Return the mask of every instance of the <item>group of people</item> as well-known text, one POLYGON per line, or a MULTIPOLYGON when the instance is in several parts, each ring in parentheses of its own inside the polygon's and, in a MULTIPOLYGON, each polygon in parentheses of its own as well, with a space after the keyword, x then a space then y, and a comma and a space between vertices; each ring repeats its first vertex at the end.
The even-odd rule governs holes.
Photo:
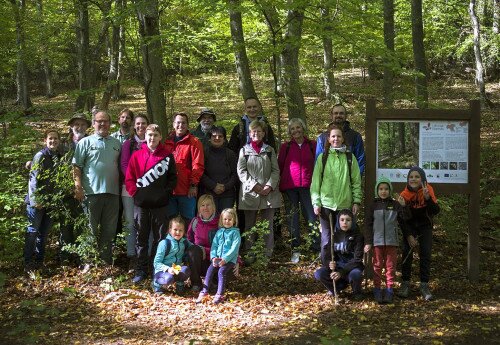
MULTIPOLYGON (((203 108, 197 117, 198 127, 190 132, 188 114, 180 112, 174 115, 172 132, 164 138, 158 125, 151 124, 145 115, 135 115, 125 108, 118 117, 119 131, 110 134, 111 116, 104 111, 94 110, 91 123, 83 114, 76 114, 69 120, 70 136, 63 146, 58 131, 48 130, 45 136, 46 147, 36 154, 32 164, 27 202, 29 223, 25 245, 25 266, 30 269, 43 263, 44 242, 51 223, 49 205, 36 204, 37 189, 42 193, 51 193, 50 179, 40 179, 41 172, 51 170, 63 153, 69 152, 74 173, 75 198, 88 217, 90 229, 96 238, 100 257, 106 263, 112 263, 112 244, 123 217, 127 231, 127 254, 134 272, 133 283, 143 282, 152 269, 154 292, 162 293, 170 284, 182 291, 186 280, 190 278, 193 291, 199 292, 197 303, 204 300, 215 281, 218 286, 213 303, 222 303, 227 279, 237 271, 242 233, 253 229, 259 217, 267 222, 268 228, 264 239, 266 256, 271 257, 273 252, 275 213, 285 204, 285 214, 291 235, 292 263, 299 263, 301 242, 299 215, 301 210, 312 234, 319 218, 321 236, 313 241, 311 249, 320 252, 321 266, 315 273, 315 278, 324 284, 331 295, 351 285, 354 298, 360 298, 364 253, 374 249, 374 297, 380 303, 392 303, 399 228, 403 230, 403 282, 399 293, 405 298, 409 293, 413 250, 418 247, 420 258, 421 295, 427 300, 433 298, 428 287, 432 238, 432 216, 440 212, 432 187, 427 183, 424 171, 418 167, 410 168, 407 188, 394 200, 390 181, 381 177, 377 182, 374 201, 363 234, 355 224, 362 200, 361 182, 365 164, 363 141, 361 135, 350 127, 345 106, 338 104, 331 108, 332 121, 325 132, 315 140, 308 138, 306 124, 299 118, 290 119, 288 125, 289 138, 277 150, 274 133, 263 115, 260 102, 253 97, 244 101, 245 112, 227 140, 225 127, 216 125, 216 114, 212 109, 203 108), (95 132, 86 136, 86 129, 92 124, 95 132), (383 269, 386 277, 385 289, 381 289, 383 269)), ((256 238, 254 234, 246 239, 240 251, 250 253, 256 238)), ((72 243, 77 235, 64 227, 66 235, 60 237, 62 243, 72 243)), ((245 264, 252 265, 254 258, 247 254, 245 264)), ((76 210, 79 204, 73 202, 72 209, 76 210)))

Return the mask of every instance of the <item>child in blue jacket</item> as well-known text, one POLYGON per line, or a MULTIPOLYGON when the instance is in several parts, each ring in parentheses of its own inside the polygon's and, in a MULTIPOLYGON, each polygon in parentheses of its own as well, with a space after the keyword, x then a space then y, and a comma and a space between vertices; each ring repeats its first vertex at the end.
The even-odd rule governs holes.
POLYGON ((239 249, 241 242, 240 230, 236 227, 238 222, 236 211, 230 207, 222 211, 219 221, 219 228, 212 242, 210 256, 212 264, 208 268, 203 287, 195 303, 201 303, 208 294, 213 275, 218 271, 218 286, 216 295, 214 296, 213 303, 216 304, 223 302, 224 298, 224 294, 227 276, 229 272, 233 271, 237 261, 239 249))
POLYGON ((180 292, 183 286, 183 282, 189 278, 191 273, 188 266, 183 265, 183 259, 185 252, 192 244, 184 237, 186 225, 182 217, 178 216, 171 219, 169 223, 169 233, 166 238, 159 242, 153 264, 154 268, 153 290, 157 293, 163 293, 164 289, 176 282, 181 283, 177 285, 177 291, 180 292))

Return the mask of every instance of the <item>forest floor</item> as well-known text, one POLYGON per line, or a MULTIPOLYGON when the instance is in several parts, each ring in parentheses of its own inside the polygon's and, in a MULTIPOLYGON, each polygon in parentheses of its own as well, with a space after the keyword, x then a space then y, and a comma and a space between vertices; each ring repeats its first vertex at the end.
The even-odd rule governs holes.
MULTIPOLYGON (((363 282, 364 300, 357 302, 350 301, 347 295, 341 294, 340 303, 336 306, 312 275, 319 265, 308 255, 297 265, 289 264, 290 254, 285 235, 267 271, 256 272, 250 267, 243 267, 239 278, 229 284, 226 303, 214 306, 208 301, 200 305, 194 303, 196 294, 188 292, 179 296, 172 292, 162 295, 153 294, 148 283, 136 287, 131 284, 126 261, 121 255, 113 267, 92 269, 85 275, 76 267, 59 267, 55 261, 55 235, 53 235, 46 266, 40 273, 29 276, 22 273, 21 259, 17 262, 0 261, 0 344, 157 344, 161 343, 266 344, 499 344, 500 274, 498 243, 482 243, 479 280, 471 283, 467 278, 466 213, 462 197, 443 198, 443 210, 437 220, 432 258, 431 285, 435 298, 427 303, 418 294, 418 267, 414 273, 413 294, 406 300, 396 298, 393 305, 378 305, 373 301, 370 280, 363 282)), ((499 168, 498 155, 499 114, 498 109, 484 111, 481 134, 482 184, 481 207, 488 210, 490 200, 498 195, 499 168)), ((227 89, 227 83, 217 79, 200 94, 192 92, 179 102, 191 114, 205 104, 215 108, 223 123, 228 124, 232 121, 229 117, 242 111, 237 91, 227 89), (198 100, 210 100, 204 104, 198 100)), ((353 127, 362 129, 364 100, 369 96, 378 96, 379 85, 367 84, 346 74, 336 79, 340 87, 350 90, 345 94, 352 110, 353 127)), ((68 118, 71 98, 62 95, 53 100, 35 99, 39 113, 28 119, 27 125, 41 129, 49 123, 65 128, 64 118, 68 118)), ((440 95, 434 101, 437 107, 468 107, 467 99, 473 97, 473 86, 450 81, 435 87, 434 94, 440 95)), ((328 120, 327 107, 319 98, 307 97, 309 113, 323 114, 310 123, 316 133, 328 120)), ((128 88, 128 97, 113 104, 112 114, 127 105, 135 110, 144 110, 144 99, 139 88, 128 88)), ((491 211, 482 213, 481 235, 498 236, 499 221, 491 211)), ((488 86, 496 103, 500 105, 500 88, 497 84, 488 86)), ((398 106, 411 107, 411 101, 401 101, 398 106)), ((272 101, 268 100, 263 103, 270 107, 272 101)), ((203 89, 192 85, 193 90, 203 89)))

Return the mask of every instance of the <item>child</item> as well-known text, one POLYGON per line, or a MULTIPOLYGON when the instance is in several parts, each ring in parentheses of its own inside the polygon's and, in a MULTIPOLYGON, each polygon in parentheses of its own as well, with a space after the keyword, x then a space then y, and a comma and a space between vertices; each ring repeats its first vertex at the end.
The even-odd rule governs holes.
POLYGON ((390 180, 382 176, 377 181, 375 188, 375 199, 372 204, 368 213, 368 221, 366 227, 364 252, 369 252, 372 246, 374 246, 373 266, 374 272, 374 298, 379 303, 392 303, 393 299, 393 286, 395 275, 398 250, 398 226, 403 229, 403 217, 407 217, 405 213, 405 201, 400 195, 397 201, 391 197, 393 191, 390 180), (386 282, 386 290, 381 290, 382 268, 385 268, 386 282))
POLYGON ((402 283, 398 295, 404 298, 408 297, 409 293, 412 264, 413 258, 413 251, 418 247, 420 262, 420 290, 424 300, 428 301, 433 297, 428 286, 430 271, 433 221, 432 217, 438 214, 440 210, 432 187, 428 184, 424 170, 419 167, 411 167, 408 173, 407 185, 401 194, 409 208, 411 215, 409 219, 405 221, 403 229, 403 244, 402 283))
POLYGON ((154 260, 154 271, 153 290, 157 293, 163 293, 163 289, 175 282, 179 282, 177 286, 177 292, 181 292, 183 288, 183 282, 187 280, 190 276, 190 270, 188 266, 183 265, 183 259, 186 249, 192 245, 184 236, 185 232, 185 222, 182 217, 178 216, 171 219, 169 223, 169 233, 165 239, 161 240, 158 245, 156 254, 154 260))
POLYGON ((334 295, 334 289, 333 284, 335 280, 337 292, 345 289, 351 284, 353 300, 359 300, 362 298, 361 289, 362 276, 364 267, 363 262, 363 249, 364 241, 363 236, 353 221, 354 216, 351 210, 347 209, 342 209, 338 215, 338 220, 333 237, 333 245, 334 257, 332 261, 331 256, 331 248, 327 253, 326 258, 329 262, 328 267, 324 265, 314 273, 315 279, 320 281, 327 289, 330 295, 334 295))
POLYGON ((233 270, 237 262, 238 253, 241 241, 240 233, 237 227, 237 215, 235 209, 227 208, 222 211, 219 221, 220 230, 218 230, 212 243, 210 255, 212 264, 208 268, 203 287, 195 303, 201 303, 209 291, 213 275, 218 270, 218 286, 216 295, 214 296, 213 303, 216 304, 221 303, 224 299, 224 294, 227 276, 229 272, 233 270))
POLYGON ((27 205, 27 217, 29 223, 25 237, 24 256, 25 272, 40 268, 43 263, 44 258, 45 242, 48 232, 52 225, 52 220, 49 214, 48 205, 44 205, 43 195, 50 195, 54 187, 50 181, 51 170, 52 170, 61 157, 58 149, 60 142, 60 135, 57 130, 47 130, 44 135, 45 147, 35 155, 32 162, 29 180, 28 191, 25 201, 27 205))
POLYGON ((201 276, 205 276, 208 268, 211 262, 210 257, 211 241, 218 229, 219 217, 216 213, 216 208, 213 196, 209 194, 203 194, 198 200, 198 215, 190 222, 187 233, 187 238, 196 245, 191 248, 188 253, 191 265, 190 267, 192 272, 191 277, 192 291, 199 292, 202 284, 201 276))

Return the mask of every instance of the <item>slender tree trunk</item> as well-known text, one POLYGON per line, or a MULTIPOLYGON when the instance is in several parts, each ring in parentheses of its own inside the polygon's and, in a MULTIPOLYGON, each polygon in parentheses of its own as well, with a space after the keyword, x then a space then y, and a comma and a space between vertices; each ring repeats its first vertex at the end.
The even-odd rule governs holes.
POLYGON ((428 104, 428 78, 424 42, 424 35, 422 13, 422 0, 411 0, 412 33, 412 40, 414 61, 416 73, 415 81, 416 85, 416 102, 417 108, 427 108, 428 104))
POLYGON ((500 33, 500 0, 493 0, 493 24, 492 22, 493 33, 498 34, 500 33))
POLYGON ((24 111, 27 111, 32 105, 29 93, 29 86, 28 69, 26 63, 26 50, 25 41, 24 20, 26 5, 25 0, 10 0, 14 16, 16 31, 17 59, 16 84, 17 88, 17 95, 16 104, 21 105, 24 111))
MULTIPOLYGON (((112 32, 111 39, 109 45, 109 67, 107 84, 100 103, 100 108, 104 110, 108 110, 110 100, 111 100, 117 79, 119 60, 120 31, 120 26, 118 22, 114 19, 112 26, 112 32)), ((119 0, 115 1, 115 6, 118 6, 119 0)))
POLYGON ((481 105, 484 106, 487 97, 486 96, 484 77, 483 66, 481 54, 480 37, 480 24, 475 11, 476 1, 474 0, 470 0, 469 5, 469 13, 471 20, 473 31, 474 53, 475 57, 476 69, 476 74, 475 81, 480 93, 481 105))
POLYGON ((285 35, 284 42, 285 46, 281 56, 282 57, 283 71, 283 81, 285 98, 287 103, 288 115, 289 118, 301 118, 305 121, 306 117, 304 100, 300 85, 299 51, 301 43, 302 27, 304 15, 303 14, 303 9, 292 9, 288 11, 287 20, 287 29, 285 35))
POLYGON ((47 42, 48 40, 43 9, 43 0, 37 0, 36 4, 39 23, 39 30, 41 46, 41 62, 42 68, 44 72, 46 91, 45 93, 46 97, 50 98, 55 96, 52 83, 52 71, 51 62, 49 59, 48 46, 47 42))
POLYGON ((157 0, 152 0, 142 1, 136 0, 137 4, 141 4, 137 8, 137 15, 139 22, 139 31, 142 41, 142 50, 143 68, 144 84, 146 97, 147 113, 151 121, 159 125, 163 134, 166 135, 170 130, 170 125, 166 115, 166 105, 164 85, 165 75, 162 57, 162 43, 160 37, 158 4, 157 0))
POLYGON ((76 35, 77 39, 77 51, 79 82, 79 93, 75 103, 75 110, 90 111, 94 104, 95 100, 94 92, 92 89, 91 79, 92 81, 91 73, 90 50, 89 31, 88 0, 75 0, 75 6, 77 10, 76 35))
MULTIPOLYGON (((125 53, 125 26, 123 21, 120 21, 119 30, 119 45, 117 67, 117 71, 116 78, 113 90, 113 94, 112 98, 115 100, 119 99, 121 95, 121 81, 123 76, 122 73, 122 63, 125 53)), ((117 9, 119 13, 123 13, 126 7, 126 0, 117 0, 116 3, 117 9)))
POLYGON ((244 38, 241 12, 240 8, 241 4, 241 0, 228 0, 229 15, 230 21, 230 28, 235 58, 236 68, 239 79, 240 89, 244 99, 251 97, 257 97, 252 80, 248 58, 246 52, 246 48, 244 38))
POLYGON ((332 33, 331 24, 330 24, 333 19, 330 13, 330 8, 326 6, 320 9, 321 15, 321 19, 324 26, 323 29, 324 31, 322 36, 323 54, 323 78, 324 84, 325 96, 327 100, 333 101, 335 92, 334 67, 333 45, 330 35, 332 33))
POLYGON ((394 98, 393 91, 393 87, 394 71, 392 66, 394 55, 395 28, 394 23, 394 0, 384 0, 384 41, 387 51, 385 55, 383 78, 383 102, 385 107, 392 107, 394 98))

